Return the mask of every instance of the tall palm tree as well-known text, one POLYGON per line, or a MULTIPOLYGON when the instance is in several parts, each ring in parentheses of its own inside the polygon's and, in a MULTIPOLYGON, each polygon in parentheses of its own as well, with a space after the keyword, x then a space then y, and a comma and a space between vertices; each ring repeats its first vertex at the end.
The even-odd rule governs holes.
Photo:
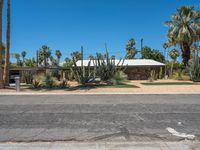
POLYGON ((25 58, 27 54, 26 51, 23 51, 21 54, 23 62, 23 65, 25 65, 25 58))
POLYGON ((3 45, 2 38, 2 18, 3 8, 3 4, 4 0, 0 0, 0 66, 2 64, 3 58, 3 54, 2 49, 3 45))
POLYGON ((199 40, 199 37, 197 36, 200 28, 200 12, 195 10, 195 8, 190 6, 184 6, 180 8, 178 8, 176 13, 172 15, 172 19, 170 21, 166 21, 165 24, 169 26, 170 28, 168 32, 168 37, 171 42, 175 45, 179 44, 182 51, 183 64, 187 65, 190 58, 190 47, 193 43, 194 41, 199 40))
POLYGON ((126 48, 127 53, 126 58, 127 59, 134 59, 136 54, 137 54, 137 51, 135 47, 134 47, 136 43, 134 39, 133 38, 129 40, 127 45, 126 48))
POLYGON ((41 66, 43 62, 45 68, 46 66, 47 68, 48 63, 48 59, 49 60, 51 56, 51 52, 50 48, 46 45, 44 45, 40 48, 39 53, 39 63, 41 66))
MULTIPOLYGON (((3 5, 3 1, 5 0, 0 0, 0 66, 1 68, 3 58, 2 57, 3 52, 2 51, 3 47, 2 49, 3 46, 2 45, 2 19, 3 5)), ((3 77, 2 79, 0 75, 0 89, 3 88, 3 77)))
POLYGON ((9 86, 9 72, 10 56, 10 26, 11 22, 10 24, 11 18, 10 20, 11 15, 10 12, 11 14, 10 5, 10 0, 7 0, 7 26, 6 41, 6 47, 5 60, 4 71, 4 75, 3 80, 4 78, 4 84, 5 86, 9 86))
POLYGON ((62 54, 60 50, 56 50, 57 63, 58 67, 60 63, 60 59, 62 55, 62 54))
POLYGON ((172 60, 171 71, 171 76, 173 74, 173 70, 174 64, 177 60, 177 59, 180 55, 180 54, 178 50, 174 48, 174 49, 171 50, 169 54, 171 58, 173 61, 172 60))
POLYGON ((74 60, 77 61, 82 59, 82 53, 78 51, 74 51, 76 52, 71 53, 72 58, 76 59, 74 60))

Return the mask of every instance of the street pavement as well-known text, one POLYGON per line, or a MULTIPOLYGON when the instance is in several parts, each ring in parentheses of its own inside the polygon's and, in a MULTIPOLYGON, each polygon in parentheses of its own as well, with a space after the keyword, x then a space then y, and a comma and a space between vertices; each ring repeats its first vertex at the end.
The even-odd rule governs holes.
POLYGON ((200 95, 194 95, 189 95, 59 95, 45 95, 7 96, 0 96, 0 142, 52 142, 56 141, 71 142, 69 141, 78 142, 175 142, 186 141, 199 142, 200 138, 200 95))

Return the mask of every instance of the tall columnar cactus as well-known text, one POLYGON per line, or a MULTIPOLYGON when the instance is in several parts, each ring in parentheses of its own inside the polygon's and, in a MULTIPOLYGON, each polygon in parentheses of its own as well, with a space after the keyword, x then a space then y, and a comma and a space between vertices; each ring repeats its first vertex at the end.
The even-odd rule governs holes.
POLYGON ((83 85, 84 85, 89 82, 90 79, 93 79, 93 74, 94 74, 92 70, 91 69, 91 62, 90 60, 87 67, 84 66, 83 61, 83 47, 81 47, 82 58, 81 59, 81 67, 79 67, 77 66, 77 62, 75 58, 73 56, 73 68, 72 66, 71 70, 73 73, 76 80, 83 85))
POLYGON ((189 69, 190 79, 195 82, 200 82, 200 59, 198 55, 195 55, 191 61, 189 63, 189 68, 188 66, 189 69))
POLYGON ((107 48, 106 46, 106 53, 103 58, 102 56, 103 55, 98 53, 97 52, 96 57, 94 61, 95 71, 97 76, 101 78, 102 81, 106 81, 111 80, 113 76, 114 76, 116 72, 122 70, 122 68, 124 61, 119 61, 117 65, 114 57, 110 58, 109 55, 107 48))

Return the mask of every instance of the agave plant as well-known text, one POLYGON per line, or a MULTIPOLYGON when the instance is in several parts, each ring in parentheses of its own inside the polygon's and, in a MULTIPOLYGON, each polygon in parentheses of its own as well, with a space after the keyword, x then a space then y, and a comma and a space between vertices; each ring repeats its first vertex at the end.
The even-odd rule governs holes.
POLYGON ((189 69, 190 79, 195 82, 200 82, 200 59, 198 55, 195 55, 191 61, 189 63, 189 68, 188 66, 189 69))

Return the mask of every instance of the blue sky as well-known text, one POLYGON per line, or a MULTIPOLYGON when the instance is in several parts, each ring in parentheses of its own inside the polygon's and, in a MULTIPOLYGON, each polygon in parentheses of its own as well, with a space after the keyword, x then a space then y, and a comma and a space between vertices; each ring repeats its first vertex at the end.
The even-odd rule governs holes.
MULTIPOLYGON (((124 56, 125 52, 125 46, 128 40, 133 37, 136 41, 138 50, 140 47, 140 41, 142 37, 144 40, 144 45, 147 45, 153 48, 162 50, 162 43, 166 41, 166 33, 168 28, 164 24, 165 21, 170 19, 170 15, 175 12, 177 7, 184 5, 193 5, 200 9, 200 4, 199 0, 11 0, 12 17, 11 24, 11 53, 20 53, 25 49, 28 53, 27 57, 32 57, 36 55, 36 50, 45 44, 50 45, 53 54, 57 48, 63 52, 63 59, 68 56, 70 56, 71 51, 79 50, 82 44, 84 46, 85 58, 89 55, 98 52, 104 52, 104 43, 106 42, 108 46, 110 54, 116 55, 118 58, 124 56)), ((5 42, 6 20, 5 11, 7 7, 4 7, 4 24, 3 28, 4 40, 5 42)))

